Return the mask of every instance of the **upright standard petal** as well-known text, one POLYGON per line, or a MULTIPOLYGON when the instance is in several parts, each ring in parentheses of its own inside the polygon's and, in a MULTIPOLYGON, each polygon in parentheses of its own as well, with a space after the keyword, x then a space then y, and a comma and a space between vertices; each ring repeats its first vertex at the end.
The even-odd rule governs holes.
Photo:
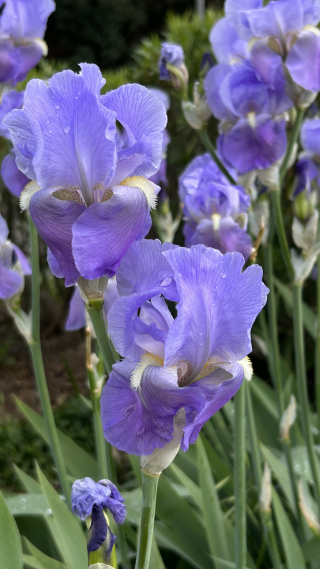
POLYGON ((53 255, 58 262, 65 279, 66 286, 71 286, 76 283, 79 277, 79 273, 75 264, 72 253, 72 228, 73 224, 84 211, 86 207, 73 201, 64 201, 54 197, 53 194, 56 190, 41 190, 33 195, 30 202, 30 214, 36 226, 39 233, 50 249, 53 255))
POLYGON ((109 181, 113 174, 115 166, 115 114, 104 107, 98 100, 95 92, 90 91, 83 77, 68 70, 54 75, 49 81, 47 86, 43 81, 37 80, 30 81, 25 92, 24 111, 28 118, 37 143, 33 164, 38 184, 42 188, 57 186, 68 189, 76 187, 81 189, 84 198, 88 205, 93 202, 93 191, 98 184, 104 185, 106 179, 109 181))
POLYGON ((37 38, 43 38, 45 32, 47 20, 49 16, 55 9, 55 4, 53 0, 7 0, 0 21, 2 34, 7 35, 14 38, 17 43, 23 40, 29 40, 37 38))
POLYGON ((179 388, 177 384, 177 368, 167 368, 150 364, 143 373, 139 390, 132 389, 130 382, 130 377, 135 368, 135 364, 127 360, 123 361, 114 365, 113 370, 103 391, 101 399, 101 415, 105 438, 114 446, 131 454, 142 455, 150 455, 155 448, 161 448, 172 439, 174 430, 174 417, 181 408, 185 408, 186 415, 189 419, 202 409, 205 403, 205 397, 201 391, 191 387, 179 388))
POLYGON ((320 91, 320 37, 309 31, 303 31, 300 35, 293 47, 290 50, 286 61, 286 65, 293 80, 299 85, 305 89, 314 92, 320 91))
POLYGON ((171 327, 167 336, 165 350, 165 365, 169 366, 184 362, 188 365, 187 380, 192 381, 203 369, 209 358, 219 363, 241 360, 251 352, 250 330, 256 317, 265 303, 267 289, 262 283, 262 269, 255 265, 240 273, 245 261, 240 253, 229 253, 223 256, 219 251, 199 245, 188 249, 181 248, 165 252, 164 255, 174 270, 180 301, 177 307, 178 315, 171 327))
POLYGON ((271 2, 266 6, 260 9, 250 11, 246 14, 249 25, 252 32, 253 36, 261 38, 270 36, 279 38, 282 42, 287 34, 299 33, 303 26, 303 19, 302 4, 301 0, 277 0, 271 2))
POLYGON ((24 91, 19 93, 14 90, 4 93, 0 106, 0 136, 10 139, 10 133, 8 127, 3 124, 2 122, 6 114, 10 113, 14 109, 20 109, 23 103, 24 91))
POLYGON ((129 84, 112 91, 101 97, 102 104, 116 113, 116 117, 125 129, 128 140, 128 147, 134 146, 132 145, 146 137, 149 141, 149 148, 142 163, 138 165, 131 175, 149 177, 157 172, 160 166, 162 155, 162 135, 167 123, 167 117, 165 108, 159 97, 143 86, 136 84, 129 84))
POLYGON ((215 24, 210 33, 209 37, 212 49, 218 63, 227 64, 232 64, 239 60, 244 59, 248 56, 247 47, 247 42, 240 39, 232 23, 226 18, 224 18, 215 24))

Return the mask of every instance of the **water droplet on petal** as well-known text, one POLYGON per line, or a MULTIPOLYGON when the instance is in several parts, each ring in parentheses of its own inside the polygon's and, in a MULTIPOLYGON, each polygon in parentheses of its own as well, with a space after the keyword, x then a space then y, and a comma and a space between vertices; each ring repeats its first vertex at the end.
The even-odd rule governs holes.
POLYGON ((67 135, 70 131, 70 127, 69 126, 64 128, 64 131, 67 135))
POLYGON ((55 108, 56 109, 58 109, 56 110, 60 109, 60 105, 56 105, 55 108))
POLYGON ((221 276, 221 278, 225 279, 227 275, 224 273, 222 273, 221 276))
POLYGON ((173 281, 173 278, 169 277, 164 278, 161 282, 160 285, 160 286, 164 286, 163 287, 171 285, 173 281))
POLYGON ((46 509, 45 512, 45 514, 50 515, 52 515, 52 510, 50 509, 46 509))

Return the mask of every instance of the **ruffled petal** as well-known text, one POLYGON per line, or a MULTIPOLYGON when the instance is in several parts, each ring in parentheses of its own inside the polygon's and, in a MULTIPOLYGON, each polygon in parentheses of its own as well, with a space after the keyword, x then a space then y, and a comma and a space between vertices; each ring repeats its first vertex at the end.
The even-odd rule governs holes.
POLYGON ((246 119, 241 119, 236 126, 232 128, 230 132, 220 135, 218 142, 218 147, 222 157, 242 174, 257 169, 265 169, 277 162, 285 153, 287 143, 285 125, 285 120, 274 121, 264 114, 256 118, 257 124, 253 129, 246 119))
POLYGON ((16 0, 13 2, 6 2, 6 4, 1 19, 1 34, 13 37, 18 42, 24 39, 29 39, 42 38, 45 32, 47 20, 49 16, 55 9, 55 4, 53 0, 28 0, 28 3, 23 0, 16 0))
POLYGON ((231 64, 237 59, 247 58, 247 43, 243 40, 240 39, 232 23, 227 18, 223 18, 215 24, 210 33, 209 37, 212 49, 218 63, 227 64, 231 64))
POLYGON ((320 0, 303 0, 302 4, 303 16, 303 22, 304 26, 306 25, 310 25, 317 26, 320 20, 320 0))
POLYGON ((99 278, 103 276, 113 276, 119 267, 122 258, 135 240, 144 237, 151 227, 151 218, 148 204, 144 193, 139 189, 135 187, 115 186, 113 190, 113 196, 106 202, 94 204, 87 208, 73 226, 73 253, 78 270, 83 277, 89 279, 99 278))
POLYGON ((303 19, 302 4, 301 0, 279 0, 275 1, 271 1, 266 7, 259 9, 250 11, 246 13, 250 28, 254 36, 262 38, 270 36, 277 37, 281 40, 289 33, 299 33, 303 25, 303 19))
POLYGON ((150 142, 150 146, 146 154, 144 161, 134 170, 133 175, 138 176, 143 176, 147 178, 156 173, 160 166, 162 155, 162 135, 167 123, 167 117, 165 108, 159 97, 143 86, 136 84, 128 84, 108 93, 101 97, 101 101, 107 108, 112 110, 116 113, 117 119, 125 129, 128 138, 129 148, 144 137, 148 138, 150 142))
POLYGON ((174 417, 181 408, 185 408, 188 420, 203 408, 205 401, 203 393, 195 388, 178 388, 177 383, 177 370, 173 368, 158 367, 151 365, 144 371, 141 381, 141 387, 137 390, 132 389, 130 383, 130 377, 135 368, 135 364, 126 360, 113 365, 113 370, 103 391, 101 399, 101 415, 105 438, 114 446, 131 454, 142 455, 150 455, 155 448, 161 448, 173 438, 174 424, 174 417))
POLYGON ((186 244, 189 247, 200 244, 217 249, 222 253, 233 252, 240 252, 247 261, 252 249, 252 244, 250 236, 230 217, 219 219, 219 229, 214 229, 213 221, 210 219, 204 219, 193 229, 189 226, 187 230, 185 230, 186 244))
POLYGON ((75 264, 72 253, 72 227, 74 223, 83 212, 85 207, 73 201, 64 201, 56 198, 52 195, 55 190, 42 190, 35 193, 32 197, 30 203, 30 214, 36 226, 39 233, 47 245, 58 262, 64 277, 66 286, 71 286, 76 283, 79 277, 79 273, 75 264))
POLYGON ((10 133, 8 129, 2 122, 6 114, 10 112, 14 109, 20 109, 23 103, 24 91, 19 93, 14 90, 4 93, 0 106, 0 136, 5 138, 10 139, 10 133))
MULTIPOLYGON (((48 87, 43 81, 33 80, 29 82, 25 93, 24 106, 24 111, 29 119, 34 134, 37 140, 37 148, 33 161, 38 183, 42 188, 57 186, 65 188, 80 187, 86 199, 93 198, 93 191, 97 184, 103 184, 110 181, 114 171, 116 158, 115 149, 115 113, 105 108, 99 101, 95 92, 90 91, 87 86, 90 82, 88 76, 90 72, 86 67, 85 71, 86 79, 82 78, 82 71, 79 75, 68 70, 54 75, 49 81, 48 87)), ((92 74, 96 75, 96 67, 92 65, 92 74)))
POLYGON ((262 8, 263 0, 226 0, 225 7, 225 12, 227 17, 234 25, 238 33, 241 38, 246 40, 250 40, 253 36, 247 17, 247 12, 250 11, 262 8))
POLYGON ((244 376, 243 367, 238 363, 228 367, 228 372, 232 374, 233 378, 216 385, 215 372, 206 378, 195 382, 191 387, 196 386, 197 389, 201 389, 205 393, 206 399, 206 403, 203 409, 196 416, 193 421, 188 423, 184 429, 184 434, 181 445, 182 450, 187 451, 190 444, 193 444, 196 440, 203 425, 224 405, 232 398, 241 386, 244 376))
POLYGON ((86 327, 86 312, 84 300, 83 300, 79 291, 78 287, 76 287, 73 293, 69 302, 69 307, 68 314, 65 326, 66 330, 71 331, 80 329, 86 327))
POLYGON ((214 358, 218 362, 231 362, 243 359, 252 349, 250 335, 252 325, 265 303, 267 290, 262 281, 262 268, 256 265, 241 272, 244 262, 242 255, 238 253, 230 253, 223 255, 217 250, 198 245, 189 249, 181 248, 163 253, 173 268, 180 298, 177 317, 171 326, 165 343, 165 366, 171 366, 185 361, 188 365, 188 381, 192 380, 201 372, 209 358, 214 358))
POLYGON ((16 164, 15 153, 13 149, 12 152, 5 157, 2 163, 1 170, 1 175, 3 179, 4 183, 10 192, 17 197, 21 197, 20 196, 23 190, 30 180, 19 170, 16 164))
POLYGON ((236 116, 232 112, 226 105, 221 93, 221 87, 228 77, 232 72, 232 66, 225 64, 219 64, 211 69, 207 75, 204 82, 204 87, 208 104, 214 116, 221 120, 235 120, 236 116))
POLYGON ((312 32, 305 31, 300 34, 300 36, 294 45, 290 50, 286 61, 286 65, 291 76, 294 81, 303 88, 313 92, 317 92, 320 91, 320 38, 312 32))

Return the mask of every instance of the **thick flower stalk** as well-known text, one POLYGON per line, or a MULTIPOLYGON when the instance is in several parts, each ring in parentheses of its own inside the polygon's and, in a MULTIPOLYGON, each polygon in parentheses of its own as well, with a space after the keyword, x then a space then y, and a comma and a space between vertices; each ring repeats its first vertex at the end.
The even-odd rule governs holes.
POLYGON ((126 509, 123 498, 114 484, 109 480, 103 479, 96 483, 90 478, 86 477, 75 481, 72 487, 71 499, 72 505, 72 511, 82 519, 86 521, 89 529, 87 538, 88 556, 89 565, 96 563, 104 563, 116 567, 116 561, 114 545, 116 540, 116 536, 112 532, 109 526, 108 511, 112 513, 114 520, 117 524, 123 524, 126 516, 126 509))
POLYGON ((20 81, 24 80, 30 70, 38 64, 43 55, 47 55, 47 47, 43 39, 48 18, 55 9, 55 3, 51 0, 0 0, 0 88, 14 86, 20 81))
POLYGON ((205 154, 194 159, 181 176, 179 180, 179 195, 183 204, 184 220, 184 233, 186 246, 201 244, 217 249, 222 253, 238 251, 247 259, 252 251, 251 239, 247 232, 247 213, 250 206, 250 198, 242 187, 231 185, 218 168, 209 154, 205 154))
MULTIPOLYGON (((11 193, 19 198, 23 190, 30 180, 19 170, 16 164, 16 155, 13 148, 8 155, 4 159, 1 166, 1 175, 6 186, 11 193)), ((19 93, 14 90, 11 90, 3 95, 0 105, 0 135, 8 140, 11 140, 10 130, 3 124, 3 120, 6 115, 14 109, 20 109, 23 104, 24 92, 19 93)))
POLYGON ((11 300, 22 293, 24 286, 24 275, 31 275, 31 267, 26 257, 19 248, 8 240, 9 230, 5 220, 0 214, 0 299, 11 300))
POLYGON ((67 71, 54 75, 47 84, 39 80, 31 80, 26 89, 23 110, 12 111, 4 121, 11 132, 18 166, 23 173, 38 184, 29 185, 25 202, 31 194, 29 208, 30 214, 40 234, 50 249, 50 261, 52 272, 65 278, 66 286, 74 285, 81 276, 90 280, 114 276, 123 256, 134 241, 146 235, 151 225, 150 209, 155 206, 158 187, 147 179, 159 170, 162 154, 162 134, 167 122, 164 106, 159 99, 145 88, 136 84, 126 85, 101 97, 100 91, 104 81, 97 66, 82 64, 80 75, 67 71), (126 136, 117 134, 116 121, 120 124, 126 136))
POLYGON ((117 448, 141 456, 142 465, 147 465, 147 470, 156 475, 172 461, 180 446, 185 451, 195 442, 204 423, 236 393, 244 378, 250 379, 252 374, 251 362, 247 357, 251 350, 250 332, 252 324, 265 303, 268 290, 262 282, 262 269, 255 265, 240 273, 245 260, 240 253, 222 255, 219 251, 201 245, 186 249, 167 244, 162 245, 159 241, 142 240, 133 245, 123 260, 117 274, 119 297, 108 314, 109 333, 117 350, 126 359, 115 364, 102 394, 101 405, 102 420, 106 439, 117 448), (164 299, 177 302, 178 315, 174 320, 164 299), (166 454, 166 444, 170 455, 169 463, 166 454), (153 452, 154 461, 149 460, 153 452))

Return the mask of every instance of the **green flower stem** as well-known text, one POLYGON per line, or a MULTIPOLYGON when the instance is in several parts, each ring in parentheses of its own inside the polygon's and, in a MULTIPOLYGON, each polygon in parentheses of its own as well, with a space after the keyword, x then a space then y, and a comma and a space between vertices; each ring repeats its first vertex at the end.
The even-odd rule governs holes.
MULTIPOLYGON (((283 392, 280 352, 279 341, 276 300, 273 277, 273 253, 271 244, 265 245, 265 263, 267 279, 267 283, 269 288, 268 303, 267 303, 269 319, 269 324, 271 343, 271 352, 269 355, 270 366, 273 371, 274 379, 277 391, 280 419, 285 411, 283 392)), ((294 497, 296 514, 301 530, 305 528, 299 504, 299 499, 297 485, 294 470, 292 457, 290 439, 287 442, 283 441, 283 449, 285 454, 288 467, 292 491, 294 497)))
POLYGON ((314 483, 315 495, 319 510, 320 510, 320 495, 319 472, 311 430, 308 399, 306 370, 303 320, 302 315, 302 286, 299 282, 292 285, 293 301, 293 312, 294 334, 295 353, 296 363, 296 373, 299 401, 301 412, 302 425, 304 438, 306 443, 311 470, 314 483))
POLYGON ((316 341, 315 364, 315 375, 316 397, 316 404, 319 422, 319 429, 320 427, 320 254, 317 260, 317 303, 316 336, 316 341))
POLYGON ((246 454, 246 440, 245 436, 246 420, 246 380, 245 380, 235 396, 235 445, 234 468, 234 481, 235 503, 235 561, 236 569, 244 569, 246 565, 247 550, 246 543, 246 470, 245 466, 246 454))
POLYGON ((135 569, 148 569, 149 565, 152 545, 155 513, 156 504, 157 488, 159 476, 151 476, 147 474, 142 470, 142 506, 140 527, 138 548, 135 569))
MULTIPOLYGON (((260 496, 262 484, 262 476, 260 458, 259 446, 253 409, 250 385, 246 388, 247 402, 246 400, 247 421, 251 451, 251 457, 254 476, 258 494, 260 496)), ((282 564, 281 559, 274 530, 274 526, 271 517, 268 524, 266 524, 264 516, 262 514, 261 519, 263 525, 264 533, 268 548, 269 554, 275 568, 276 569, 282 569, 282 564)))
POLYGON ((113 363, 115 363, 113 351, 111 347, 111 342, 108 335, 105 324, 103 316, 103 308, 97 309, 87 305, 87 311, 89 315, 97 338, 104 362, 108 375, 110 375, 112 368, 113 363))
POLYGON ((202 129, 203 130, 197 130, 199 136, 204 146, 205 147, 220 170, 232 185, 236 185, 237 182, 234 179, 230 174, 221 161, 217 155, 213 145, 210 139, 206 130, 202 129))
POLYGON ((279 190, 271 190, 271 198, 272 210, 275 222, 276 227, 281 250, 282 256, 285 263, 289 278, 290 282, 293 282, 294 278, 294 270, 292 264, 290 252, 288 243, 285 231, 281 207, 281 195, 279 190))
POLYGON ((32 266, 32 337, 28 343, 32 360, 42 410, 53 456, 58 473, 61 486, 67 503, 71 510, 70 489, 70 485, 64 460, 56 427, 50 400, 43 362, 40 338, 40 280, 39 257, 38 233, 29 215, 29 224, 32 266))
POLYGON ((297 109, 297 114, 295 122, 289 142, 286 153, 285 157, 281 166, 279 175, 280 189, 287 171, 289 163, 291 159, 292 153, 299 136, 301 124, 305 113, 305 109, 297 109))

